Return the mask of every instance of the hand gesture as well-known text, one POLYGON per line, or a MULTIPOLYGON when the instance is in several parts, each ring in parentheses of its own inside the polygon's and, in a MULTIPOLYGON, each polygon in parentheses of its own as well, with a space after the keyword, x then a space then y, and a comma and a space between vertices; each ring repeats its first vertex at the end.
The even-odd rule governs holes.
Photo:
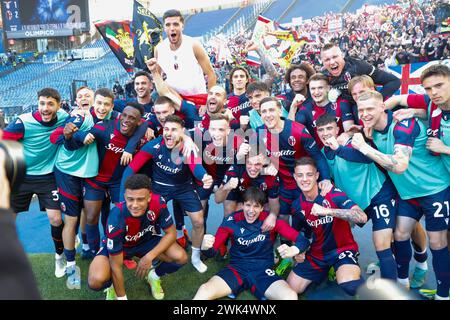
POLYGON ((277 249, 280 254, 281 258, 285 259, 286 258, 291 258, 298 254, 299 254, 299 249, 295 246, 289 246, 285 244, 280 245, 277 249))
POLYGON ((227 190, 232 190, 236 188, 238 186, 239 180, 237 177, 235 177, 231 178, 224 186, 224 189, 227 190))
POLYGON ((204 174, 203 178, 202 179, 203 187, 204 189, 208 189, 212 186, 213 182, 213 178, 209 175, 208 174, 204 174))
POLYGON ((201 246, 201 250, 207 250, 213 247, 215 240, 215 236, 211 234, 205 234, 203 238, 201 246))
POLYGON ((127 166, 132 160, 133 156, 131 153, 124 151, 122 155, 120 160, 120 164, 123 166, 127 166))
POLYGON ((325 216, 329 214, 327 210, 327 208, 321 206, 315 203, 314 203, 312 208, 311 210, 311 214, 315 216, 325 216))
POLYGON ((94 142, 95 140, 95 136, 93 134, 89 133, 88 133, 85 138, 83 143, 86 145, 88 145, 94 142))
POLYGON ((73 123, 70 122, 65 125, 63 132, 65 139, 70 139, 73 135, 74 133, 78 131, 78 127, 73 123))

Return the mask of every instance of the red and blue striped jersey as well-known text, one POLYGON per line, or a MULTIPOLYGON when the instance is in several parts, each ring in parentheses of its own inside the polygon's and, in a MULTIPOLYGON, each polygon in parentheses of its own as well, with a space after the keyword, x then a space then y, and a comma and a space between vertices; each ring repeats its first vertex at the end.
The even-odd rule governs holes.
POLYGON ((316 216, 311 214, 311 209, 315 203, 327 208, 350 209, 356 205, 343 191, 334 187, 324 198, 320 193, 314 201, 307 201, 302 192, 299 198, 292 203, 291 212, 302 224, 311 230, 313 235, 311 247, 308 253, 319 259, 323 259, 326 254, 334 251, 338 253, 347 250, 358 250, 358 245, 354 240, 349 222, 342 219, 330 216, 316 216))
POLYGON ((231 110, 232 113, 235 119, 239 120, 241 115, 248 115, 249 111, 253 109, 252 108, 246 93, 244 93, 240 95, 236 95, 232 93, 230 94, 229 94, 227 98, 228 100, 227 105, 227 109, 231 110))
POLYGON ((121 254, 125 249, 137 246, 150 240, 153 236, 161 234, 160 229, 166 230, 173 225, 173 221, 166 204, 163 198, 158 194, 152 193, 147 208, 146 213, 139 217, 133 217, 129 211, 125 202, 120 202, 111 211, 107 220, 107 226, 105 233, 107 244, 107 249, 110 255, 114 255, 121 254))
POLYGON ((256 130, 258 137, 258 143, 265 143, 267 150, 267 154, 270 158, 272 163, 279 169, 278 173, 280 180, 280 184, 286 189, 296 189, 297 186, 293 176, 295 164, 295 160, 305 156, 310 156, 315 160, 320 176, 320 180, 326 179, 330 179, 330 174, 327 162, 324 156, 320 151, 317 144, 304 125, 299 123, 288 120, 284 120, 284 129, 278 134, 272 134, 265 125, 260 127, 256 130))

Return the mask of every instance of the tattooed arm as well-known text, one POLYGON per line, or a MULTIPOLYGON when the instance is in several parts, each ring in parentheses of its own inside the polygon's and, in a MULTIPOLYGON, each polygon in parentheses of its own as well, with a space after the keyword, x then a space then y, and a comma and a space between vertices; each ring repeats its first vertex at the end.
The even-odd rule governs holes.
POLYGON ((367 222, 367 216, 364 212, 359 206, 355 205, 348 209, 326 208, 321 206, 317 204, 314 204, 311 210, 311 214, 318 216, 322 216, 329 215, 351 222, 356 223, 361 223, 363 224, 367 222))
POLYGON ((397 174, 402 174, 407 170, 412 153, 412 147, 406 145, 396 144, 394 146, 394 154, 385 154, 377 150, 370 146, 365 142, 363 137, 361 133, 357 133, 353 136, 352 145, 353 147, 358 150, 366 156, 376 162, 384 168, 389 171, 393 172, 397 174))

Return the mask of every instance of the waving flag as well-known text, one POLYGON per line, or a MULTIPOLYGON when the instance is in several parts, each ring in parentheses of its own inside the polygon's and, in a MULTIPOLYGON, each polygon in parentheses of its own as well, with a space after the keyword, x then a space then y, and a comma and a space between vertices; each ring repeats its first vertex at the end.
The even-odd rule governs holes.
POLYGON ((93 23, 99 31, 102 36, 127 72, 131 72, 133 70, 134 62, 134 55, 133 38, 134 36, 131 30, 130 21, 126 20, 122 21, 100 21, 93 23))
POLYGON ((134 1, 132 26, 134 34, 137 36, 134 39, 135 63, 135 67, 142 69, 146 69, 146 61, 154 56, 154 48, 162 39, 162 30, 163 28, 161 23, 155 15, 136 1, 134 1))
POLYGON ((409 93, 425 94, 425 91, 422 86, 420 81, 420 77, 423 71, 430 66, 439 63, 443 63, 450 66, 450 60, 442 60, 444 61, 439 61, 423 62, 403 65, 393 66, 388 67, 387 71, 391 73, 397 77, 401 80, 401 88, 394 94, 411 94, 409 93))

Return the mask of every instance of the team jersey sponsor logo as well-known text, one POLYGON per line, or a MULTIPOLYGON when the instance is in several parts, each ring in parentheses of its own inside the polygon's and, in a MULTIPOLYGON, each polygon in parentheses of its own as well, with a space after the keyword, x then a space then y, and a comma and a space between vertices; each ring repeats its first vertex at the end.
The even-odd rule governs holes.
POLYGON ((229 108, 232 112, 234 114, 243 109, 249 108, 250 106, 250 102, 248 101, 246 102, 245 102, 237 106, 230 108, 229 108))
POLYGON ((117 154, 118 153, 122 153, 124 152, 124 148, 116 147, 113 143, 109 143, 106 147, 106 149, 111 151, 117 154))
POLYGON ((149 225, 149 226, 141 231, 134 235, 126 235, 125 240, 128 242, 136 242, 147 233, 150 232, 153 234, 156 234, 156 231, 154 225, 149 225))
POLYGON ((333 222, 333 217, 331 216, 324 216, 326 217, 322 217, 316 220, 310 221, 312 220, 306 219, 306 220, 309 226, 317 228, 318 226, 327 224, 333 222))
POLYGON ((157 163, 156 161, 156 165, 163 170, 167 172, 169 172, 175 174, 181 171, 181 169, 176 167, 177 168, 173 168, 169 166, 165 165, 158 161, 157 163))
POLYGON ((252 239, 247 240, 243 238, 238 238, 237 241, 240 245, 247 246, 248 246, 254 243, 259 242, 263 242, 266 238, 266 236, 262 234, 261 234, 256 237, 252 239))
POLYGON ((438 134, 438 129, 432 130, 434 129, 428 128, 427 131, 427 136, 432 137, 436 137, 438 134))
POLYGON ((233 158, 231 157, 229 157, 215 156, 210 153, 211 152, 207 150, 206 149, 205 154, 210 160, 225 163, 231 162, 233 158))
POLYGON ((289 156, 295 155, 295 150, 289 150, 271 151, 267 150, 267 154, 270 158, 270 156, 276 157, 289 156))

